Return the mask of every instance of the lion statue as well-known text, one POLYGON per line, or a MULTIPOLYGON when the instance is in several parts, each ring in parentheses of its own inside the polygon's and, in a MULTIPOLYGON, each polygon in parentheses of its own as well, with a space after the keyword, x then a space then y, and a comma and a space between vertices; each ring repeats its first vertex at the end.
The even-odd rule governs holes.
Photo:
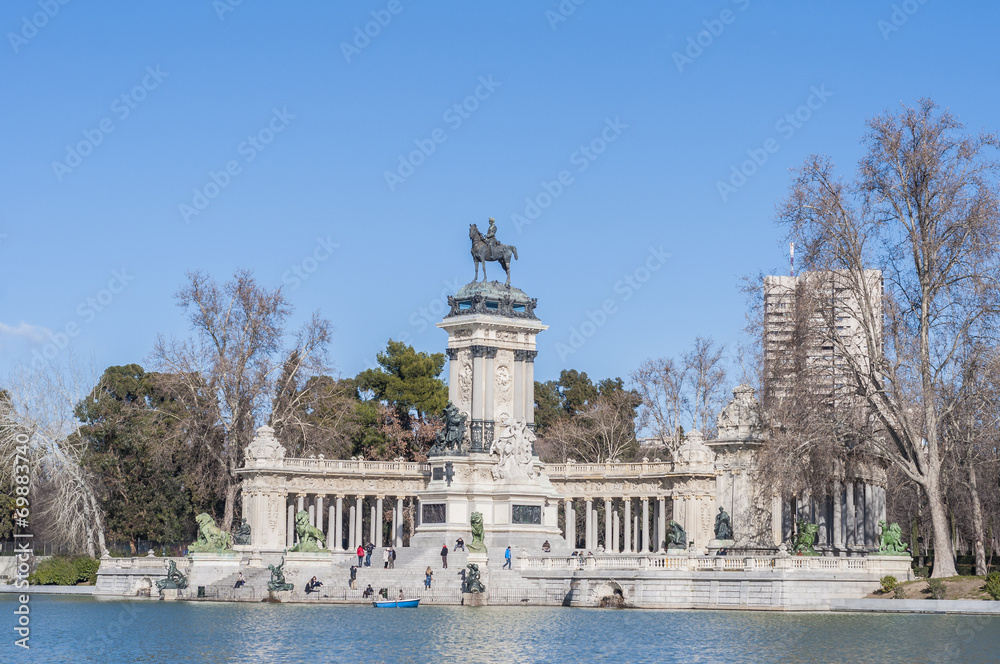
POLYGON ((887 520, 883 519, 878 522, 881 532, 879 539, 879 543, 878 554, 897 555, 907 553, 907 547, 902 541, 902 534, 901 529, 898 523, 887 524, 887 520))
POLYGON ((795 541, 793 552, 797 554, 812 555, 818 555, 813 546, 815 542, 818 530, 818 526, 812 523, 808 523, 800 520, 798 523, 798 534, 795 541))
POLYGON ((473 512, 471 516, 471 529, 473 537, 472 542, 467 545, 467 548, 470 553, 487 553, 487 548, 484 542, 484 525, 482 512, 473 512))
POLYGON ((189 552, 211 552, 231 549, 231 537, 229 533, 225 532, 216 526, 215 521, 208 513, 202 513, 196 516, 196 521, 198 525, 198 536, 196 541, 188 547, 189 552))
POLYGON ((295 531, 298 538, 298 544, 291 550, 295 552, 318 552, 322 549, 326 539, 322 531, 309 523, 310 519, 308 513, 304 510, 300 510, 295 516, 295 531))

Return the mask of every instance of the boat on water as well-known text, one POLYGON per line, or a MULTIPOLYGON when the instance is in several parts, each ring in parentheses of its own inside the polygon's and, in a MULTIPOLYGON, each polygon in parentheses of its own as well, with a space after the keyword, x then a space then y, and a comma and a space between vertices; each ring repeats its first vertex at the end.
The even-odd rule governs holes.
POLYGON ((420 600, 419 598, 415 599, 390 600, 376 601, 371 602, 375 608, 405 608, 418 607, 420 600))

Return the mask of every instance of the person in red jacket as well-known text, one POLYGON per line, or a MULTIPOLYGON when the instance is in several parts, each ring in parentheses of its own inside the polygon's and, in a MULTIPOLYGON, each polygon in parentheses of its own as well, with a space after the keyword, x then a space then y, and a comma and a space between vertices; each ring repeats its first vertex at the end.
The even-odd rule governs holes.
POLYGON ((363 545, 359 544, 356 552, 358 557, 358 567, 362 566, 365 554, 365 549, 363 545))

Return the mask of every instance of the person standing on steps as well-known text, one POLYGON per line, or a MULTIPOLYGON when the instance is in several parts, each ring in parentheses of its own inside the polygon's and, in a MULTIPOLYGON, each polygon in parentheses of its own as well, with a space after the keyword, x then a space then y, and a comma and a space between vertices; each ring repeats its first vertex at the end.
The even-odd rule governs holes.
POLYGON ((442 546, 441 553, 442 565, 445 570, 448 566, 447 562, 448 548, 445 542, 442 546))
POLYGON ((359 544, 356 553, 358 557, 358 567, 362 567, 363 563, 365 552, 363 545, 359 544))
POLYGON ((356 578, 357 574, 358 566, 352 565, 350 568, 349 588, 353 590, 356 589, 356 578))
POLYGON ((389 569, 390 552, 390 548, 383 548, 383 569, 389 569))
POLYGON ((370 559, 375 547, 373 543, 369 541, 365 548, 366 555, 364 565, 366 567, 371 567, 370 559))
POLYGON ((505 551, 504 558, 505 556, 505 562, 502 569, 511 569, 511 549, 509 545, 505 551))
POLYGON ((394 547, 389 547, 388 552, 389 550, 388 557, 388 569, 394 569, 394 565, 396 558, 396 553, 394 547))
POLYGON ((425 579, 424 581, 425 589, 430 589, 431 585, 433 572, 430 566, 428 566, 425 571, 425 579))

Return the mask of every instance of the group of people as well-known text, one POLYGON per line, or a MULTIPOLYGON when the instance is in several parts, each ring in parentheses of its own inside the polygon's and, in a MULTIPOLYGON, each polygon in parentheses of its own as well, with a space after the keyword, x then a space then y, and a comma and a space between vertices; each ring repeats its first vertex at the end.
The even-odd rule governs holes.
MULTIPOLYGON (((358 559, 358 567, 362 566, 367 567, 371 567, 371 557, 376 547, 371 541, 366 544, 359 545, 356 551, 358 559)), ((393 569, 396 558, 396 553, 394 547, 389 547, 383 548, 383 569, 393 569)))

